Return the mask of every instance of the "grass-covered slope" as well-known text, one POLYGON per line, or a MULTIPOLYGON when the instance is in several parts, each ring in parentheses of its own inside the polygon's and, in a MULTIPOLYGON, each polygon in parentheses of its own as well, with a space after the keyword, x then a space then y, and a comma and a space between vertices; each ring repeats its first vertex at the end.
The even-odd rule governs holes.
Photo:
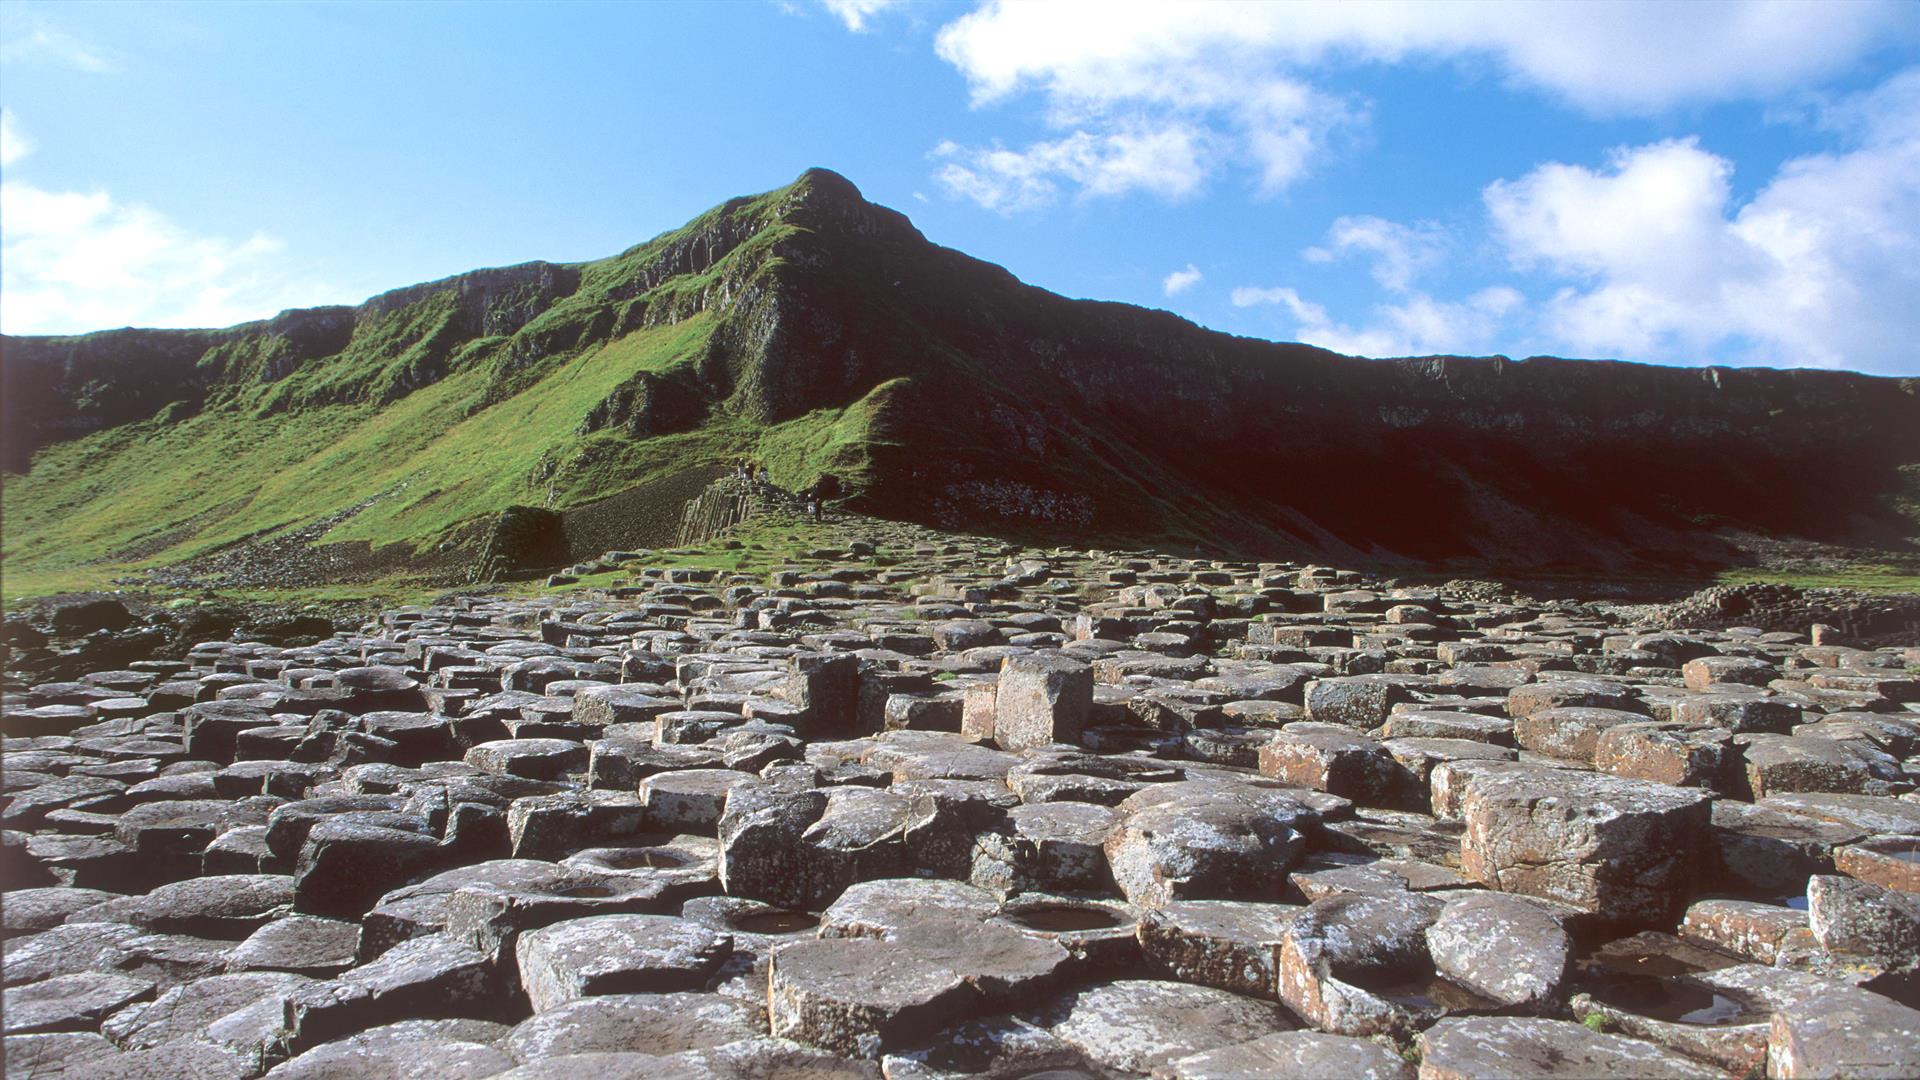
POLYGON ((783 266, 775 246, 802 231, 785 219, 809 196, 807 179, 779 193, 728 203, 680 229, 609 260, 577 267, 538 265, 483 272, 387 294, 359 308, 300 313, 223 332, 126 331, 72 339, 7 339, 9 445, 32 465, 3 486, 5 587, 10 596, 96 585, 141 568, 179 563, 235 544, 326 522, 321 542, 361 542, 410 554, 473 550, 484 524, 508 505, 576 507, 687 468, 750 456, 768 464, 778 482, 802 487, 829 470, 856 484, 865 474, 872 418, 891 390, 880 384, 844 400, 779 415, 737 384, 744 365, 716 341, 716 330, 742 310, 741 295, 772 291, 783 266))

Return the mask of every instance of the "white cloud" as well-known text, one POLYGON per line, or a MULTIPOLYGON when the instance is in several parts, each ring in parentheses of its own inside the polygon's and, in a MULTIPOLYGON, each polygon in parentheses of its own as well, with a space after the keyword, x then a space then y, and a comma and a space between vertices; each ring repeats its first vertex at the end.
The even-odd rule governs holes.
POLYGON ((1383 287, 1394 292, 1405 292, 1418 274, 1440 261, 1445 251, 1446 236, 1438 226, 1428 223, 1409 226, 1372 216, 1342 216, 1330 227, 1325 245, 1308 248, 1301 254, 1311 262, 1329 262, 1346 255, 1357 253, 1372 257, 1371 275, 1383 287))
POLYGON ((11 110, 0 109, 0 167, 10 166, 33 151, 35 145, 20 127, 16 117, 11 110))
MULTIPOLYGON (((939 31, 936 52, 965 76, 977 107, 1031 92, 1042 97, 1049 126, 1097 140, 1125 127, 1180 127, 1205 133, 1209 152, 1194 159, 1202 180, 1229 167, 1246 169, 1263 195, 1280 192, 1311 168, 1335 133, 1365 121, 1361 104, 1318 90, 1306 79, 1310 69, 1338 64, 1414 62, 1435 59, 1492 67, 1511 83, 1597 113, 1656 112, 1683 104, 1772 96, 1814 85, 1892 38, 1920 36, 1911 7, 1894 0, 1831 4, 1712 0, 1676 5, 1659 0, 1618 0, 1602 4, 1490 4, 1473 0, 1298 0, 1292 3, 1165 3, 1158 0, 1059 0, 1047 3, 989 0, 939 31)), ((1045 203, 1017 197, 994 202, 996 209, 1045 203)), ((960 191, 978 190, 973 177, 956 177, 960 191)), ((968 153, 1005 153, 997 147, 968 153)))
POLYGON ((934 176, 951 194, 970 199, 985 208, 1008 214, 1053 203, 1063 181, 1077 186, 1082 197, 1114 196, 1142 189, 1176 201, 1197 193, 1206 175, 1204 133, 1176 125, 1158 128, 1128 128, 1101 134, 1079 131, 1059 140, 1035 143, 1020 151, 1001 147, 969 148, 947 141, 935 148, 932 156, 944 162, 934 176))
POLYGON ((1542 311, 1542 331, 1569 350, 1679 361, 1703 361, 1729 351, 1757 362, 1912 371, 1911 344, 1920 329, 1920 185, 1920 68, 1833 109, 1834 121, 1852 134, 1846 150, 1791 159, 1743 206, 1732 198, 1733 164, 1689 138, 1615 150, 1601 170, 1555 162, 1487 187, 1483 195, 1496 235, 1517 267, 1542 270, 1569 281, 1542 311))
POLYGON ((1224 167, 1250 168, 1262 193, 1279 192, 1305 172, 1329 132, 1361 115, 1355 104, 1322 94, 1255 51, 1108 57, 1099 46, 1105 40, 1124 52, 1142 46, 1151 54, 1163 28, 1194 8, 1170 5, 1100 7, 1078 4, 988 4, 942 28, 935 49, 968 78, 976 104, 988 104, 1031 86, 1044 92, 1049 126, 1095 142, 1136 136, 1141 131, 1178 132, 1191 151, 1180 162, 1179 183, 1099 185, 1064 176, 1093 196, 1141 189, 1180 198, 1224 167))
POLYGON ((1300 0, 1289 4, 1205 3, 1172 5, 1149 0, 1071 0, 1042 4, 992 0, 941 30, 938 51, 967 76, 977 101, 990 101, 1032 86, 1066 101, 1189 96, 1227 85, 1248 68, 1344 61, 1394 62, 1422 58, 1490 60, 1510 79, 1594 110, 1661 110, 1675 104, 1773 94, 1843 71, 1852 60, 1893 37, 1914 35, 1912 13, 1898 0, 1866 0, 1849 4, 1781 3, 1771 0, 1704 0, 1679 6, 1659 0, 1619 0, 1604 4, 1489 4, 1475 0, 1300 0))
POLYGON ((1369 325, 1357 327, 1334 320, 1323 305, 1307 301, 1291 288, 1240 287, 1232 292, 1233 303, 1242 308, 1271 303, 1285 308, 1292 315, 1296 339, 1343 353, 1375 357, 1486 352, 1512 317, 1526 306, 1522 294, 1508 286, 1485 287, 1460 301, 1443 301, 1412 287, 1418 275, 1440 262, 1447 250, 1447 237, 1439 227, 1428 222, 1410 226, 1371 216, 1344 216, 1333 222, 1324 244, 1301 252, 1308 262, 1326 263, 1354 254, 1371 259, 1370 273, 1378 285, 1396 299, 1371 307, 1369 325))
POLYGON ((1190 263, 1184 268, 1170 273, 1163 279, 1162 286, 1164 295, 1170 297, 1186 292, 1200 282, 1204 275, 1194 264, 1190 263))
POLYGON ((103 73, 117 70, 117 64, 102 50, 54 26, 39 16, 27 16, 23 21, 28 28, 23 32, 8 35, 0 47, 0 60, 10 63, 25 62, 44 62, 88 72, 103 73))
POLYGON ((1296 320, 1304 322, 1325 322, 1327 318, 1326 310, 1322 306, 1305 301, 1296 290, 1290 287, 1263 287, 1241 286, 1231 290, 1230 301, 1234 306, 1243 308, 1267 305, 1278 305, 1287 308, 1296 320))
POLYGON ((1418 290, 1405 293, 1398 303, 1375 305, 1370 326, 1356 327, 1334 320, 1323 305, 1303 299, 1295 289, 1287 287, 1242 287, 1232 290, 1231 301, 1238 307, 1273 305, 1284 308, 1292 316, 1296 340, 1350 355, 1381 357, 1485 352, 1512 315, 1524 307, 1524 299, 1514 288, 1496 286, 1483 289, 1458 302, 1440 301, 1418 290))
POLYGON ((877 14, 900 5, 901 0, 821 0, 822 5, 832 14, 841 19, 849 30, 858 33, 869 30, 869 20, 877 14))
MULTIPOLYGON (((312 303, 326 289, 285 281, 272 259, 282 248, 280 241, 261 232, 240 240, 196 234, 148 207, 121 204, 105 192, 53 191, 11 177, 0 185, 0 329, 14 334, 83 332, 120 326, 187 327, 226 326, 312 303)), ((0 112, 0 159, 10 166, 32 149, 11 112, 0 112)))

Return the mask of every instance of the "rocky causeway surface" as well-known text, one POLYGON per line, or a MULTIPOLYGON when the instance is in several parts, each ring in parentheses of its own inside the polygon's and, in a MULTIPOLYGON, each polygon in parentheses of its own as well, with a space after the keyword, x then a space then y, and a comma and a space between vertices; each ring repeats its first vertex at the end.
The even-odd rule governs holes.
POLYGON ((1920 1061, 1920 647, 1852 644, 1830 628, 1638 626, 1615 610, 1445 588, 1393 588, 1329 568, 1021 547, 892 527, 850 532, 767 576, 678 568, 644 553, 609 553, 615 584, 532 598, 468 597, 395 610, 300 647, 221 639, 53 683, 10 677, 4 716, 4 1008, 8 1077, 366 1078, 1253 1078, 1914 1077, 1920 1061))

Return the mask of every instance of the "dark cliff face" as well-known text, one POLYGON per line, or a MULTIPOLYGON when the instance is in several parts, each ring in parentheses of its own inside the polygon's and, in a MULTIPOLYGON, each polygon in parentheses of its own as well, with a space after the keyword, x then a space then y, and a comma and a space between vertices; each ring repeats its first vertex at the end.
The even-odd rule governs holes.
POLYGON ((1022 285, 1000 269, 927 244, 913 231, 819 232, 772 302, 782 309, 756 358, 758 384, 774 417, 853 397, 891 378, 906 380, 888 399, 865 507, 884 515, 1091 540, 1181 534, 1202 546, 1261 552, 1584 566, 1722 561, 1729 553, 1710 531, 1729 525, 1807 538, 1889 544, 1912 526, 1887 512, 1883 497, 1903 489, 1899 467, 1920 461, 1920 384, 1840 372, 1669 368, 1613 362, 1444 357, 1375 361, 1217 334, 1162 312, 1065 299, 1022 285))
POLYGON ((866 202, 844 178, 815 169, 781 192, 726 203, 677 231, 609 260, 572 267, 535 262, 392 291, 355 308, 316 309, 220 331, 118 331, 77 337, 4 340, 6 468, 21 471, 37 447, 178 409, 224 408, 241 387, 286 381, 271 407, 291 411, 315 402, 391 402, 470 364, 490 372, 487 404, 509 399, 591 345, 701 315, 714 321, 701 358, 686 369, 636 375, 585 415, 580 430, 641 440, 723 419, 768 424, 866 403, 865 471, 853 501, 870 512, 939 524, 1091 541, 1164 537, 1239 553, 1578 565, 1713 562, 1728 555, 1711 530, 1729 525, 1794 536, 1900 545, 1912 525, 1883 508, 1920 455, 1920 395, 1914 382, 1834 372, 1665 368, 1609 362, 1459 357, 1371 361, 1211 332, 1163 312, 1063 298, 1023 285, 1002 269, 929 244, 902 214, 866 202))

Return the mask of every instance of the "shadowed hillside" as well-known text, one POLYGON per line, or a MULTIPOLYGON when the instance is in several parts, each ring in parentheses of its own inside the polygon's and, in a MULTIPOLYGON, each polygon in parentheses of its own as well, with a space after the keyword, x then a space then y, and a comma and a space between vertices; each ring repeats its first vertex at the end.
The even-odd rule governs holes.
POLYGON ((743 454, 761 459, 788 489, 834 475, 854 507, 878 515, 1026 537, 1105 543, 1152 541, 1255 556, 1600 569, 1710 567, 1742 560, 1728 530, 1894 551, 1907 550, 1920 437, 1920 385, 1841 372, 1666 368, 1609 362, 1452 357, 1375 361, 1210 332, 1164 312, 1064 298, 1022 284, 1002 269, 928 243, 902 214, 868 203, 839 175, 813 170, 785 189, 723 204, 685 226, 608 260, 578 265, 526 264, 400 289, 356 307, 298 311, 221 331, 118 330, 76 337, 4 339, 5 557, 10 589, 103 580, 135 568, 175 564, 299 530, 315 545, 359 544, 363 573, 470 564, 500 511, 518 504, 568 511, 594 543, 652 543, 700 478, 743 454), (662 495, 600 503, 639 488, 662 495))

